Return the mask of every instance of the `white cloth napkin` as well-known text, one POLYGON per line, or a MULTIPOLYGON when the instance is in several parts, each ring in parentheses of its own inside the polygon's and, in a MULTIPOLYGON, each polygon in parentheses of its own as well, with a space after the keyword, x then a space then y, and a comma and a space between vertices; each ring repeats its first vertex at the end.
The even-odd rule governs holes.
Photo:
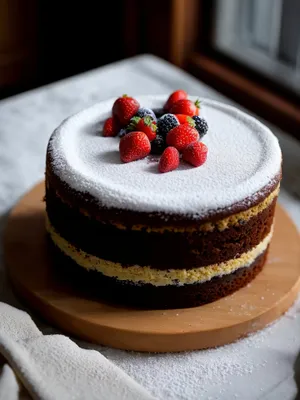
POLYGON ((4 365, 0 378, 0 400, 16 400, 20 398, 19 394, 20 390, 18 380, 23 384, 32 397, 42 400, 73 400, 77 399, 84 400, 103 399, 146 400, 155 399, 147 391, 124 372, 103 356, 98 351, 82 349, 68 338, 62 335, 43 335, 27 313, 0 302, 0 353, 7 361, 10 366, 4 365))

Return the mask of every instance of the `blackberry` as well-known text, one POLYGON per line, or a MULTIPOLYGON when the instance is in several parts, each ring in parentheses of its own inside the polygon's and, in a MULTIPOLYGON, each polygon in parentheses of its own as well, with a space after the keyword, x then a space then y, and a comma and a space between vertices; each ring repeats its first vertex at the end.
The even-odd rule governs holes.
POLYGON ((146 108, 140 108, 135 115, 137 117, 138 117, 142 118, 146 116, 150 116, 156 123, 157 119, 157 118, 155 114, 152 109, 146 108))
POLYGON ((157 130, 158 134, 159 134, 165 138, 170 130, 179 125, 179 122, 175 115, 171 114, 165 114, 160 118, 158 119, 157 124, 157 130))
POLYGON ((200 136, 200 139, 204 137, 208 130, 208 125, 205 119, 199 116, 193 116, 192 118, 195 122, 195 128, 198 132, 200 136))
POLYGON ((151 154, 159 155, 162 154, 166 147, 166 143, 164 137, 158 134, 155 139, 151 142, 151 154))

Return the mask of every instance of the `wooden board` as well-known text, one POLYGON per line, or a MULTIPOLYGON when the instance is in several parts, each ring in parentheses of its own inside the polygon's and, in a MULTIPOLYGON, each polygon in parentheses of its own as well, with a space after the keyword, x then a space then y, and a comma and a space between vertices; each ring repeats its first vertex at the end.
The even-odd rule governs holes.
POLYGON ((282 315, 293 303, 300 288, 300 255, 299 236, 292 222, 280 206, 277 207, 276 216, 275 231, 267 264, 262 272, 246 287, 227 297, 213 303, 195 308, 172 310, 142 310, 109 305, 82 297, 56 280, 49 258, 44 225, 45 214, 43 201, 44 187, 43 182, 24 196, 11 212, 6 229, 4 241, 5 251, 5 260, 15 291, 35 310, 45 319, 65 332, 83 339, 109 346, 123 349, 154 352, 167 352, 200 349, 222 345, 236 340, 262 328, 282 315))

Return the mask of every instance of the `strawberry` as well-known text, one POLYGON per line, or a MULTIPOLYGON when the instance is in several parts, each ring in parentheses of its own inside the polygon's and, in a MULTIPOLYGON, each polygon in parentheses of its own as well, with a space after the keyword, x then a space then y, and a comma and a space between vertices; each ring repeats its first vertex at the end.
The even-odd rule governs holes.
POLYGON ((173 104, 170 109, 169 112, 173 114, 182 114, 190 116, 199 115, 200 103, 199 99, 194 103, 190 100, 186 99, 182 99, 173 104))
POLYGON ((204 164, 207 158, 208 149, 206 145, 204 143, 200 142, 194 142, 186 147, 183 151, 182 156, 185 161, 196 167, 200 166, 200 165, 204 164))
POLYGON ((145 133, 150 141, 154 140, 156 136, 156 131, 157 129, 156 122, 154 122, 151 116, 146 116, 142 118, 137 116, 134 116, 130 121, 130 125, 129 123, 128 129, 134 131, 140 131, 145 133))
POLYGON ((174 147, 167 147, 162 154, 158 166, 159 171, 162 173, 168 172, 176 169, 179 165, 179 154, 178 150, 174 147))
POLYGON ((174 116, 176 116, 180 123, 181 124, 188 123, 190 126, 195 127, 196 125, 196 124, 192 117, 188 115, 181 114, 177 114, 174 116))
POLYGON ((187 123, 178 126, 172 129, 168 134, 166 139, 167 145, 172 146, 174 146, 180 152, 187 146, 190 144, 199 140, 199 134, 196 129, 192 127, 188 124, 187 123))
POLYGON ((189 125, 193 127, 198 131, 201 140, 204 136, 205 136, 208 130, 208 125, 205 119, 202 117, 196 115, 192 117, 185 115, 181 114, 177 114, 175 115, 178 120, 179 120, 180 124, 188 123, 189 125))
POLYGON ((184 90, 178 90, 174 92, 169 96, 169 97, 164 106, 165 111, 169 111, 172 105, 178 101, 182 99, 187 99, 188 95, 187 94, 184 90))
POLYGON ((123 96, 119 98, 114 102, 112 110, 113 115, 119 122, 121 126, 122 127, 123 127, 128 124, 130 120, 137 112, 140 107, 139 103, 133 98, 126 95, 123 95, 123 96))
POLYGON ((149 154, 151 149, 151 145, 149 140, 147 136, 144 132, 134 131, 122 137, 119 144, 119 148, 121 161, 125 162, 125 163, 138 160, 145 157, 149 154))
POLYGON ((119 124, 117 120, 115 118, 111 117, 105 121, 103 129, 103 136, 106 137, 112 137, 116 136, 119 130, 119 124))
POLYGON ((187 118, 191 118, 187 115, 181 114, 177 114, 175 115, 178 120, 180 124, 183 124, 188 122, 187 118))

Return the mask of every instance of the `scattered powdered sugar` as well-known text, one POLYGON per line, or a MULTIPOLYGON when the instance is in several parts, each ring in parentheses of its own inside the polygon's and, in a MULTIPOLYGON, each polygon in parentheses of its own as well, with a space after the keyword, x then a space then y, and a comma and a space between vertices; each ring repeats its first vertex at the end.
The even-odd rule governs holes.
MULTIPOLYGON (((53 154, 55 171, 61 178, 76 190, 90 193, 105 206, 138 211, 192 214, 197 217, 234 204, 247 198, 253 199, 263 187, 269 183, 280 170, 281 154, 278 141, 268 128, 252 117, 230 106, 208 100, 202 100, 201 114, 208 121, 209 131, 203 140, 209 149, 207 162, 197 169, 183 164, 174 172, 163 174, 157 172, 157 163, 145 159, 126 164, 121 163, 118 150, 119 138, 105 138, 100 135, 104 120, 110 116, 114 99, 98 104, 75 115, 63 122, 52 137, 49 148, 53 154)), ((145 96, 137 98, 142 106, 152 108, 160 108, 167 96, 145 96)))
POLYGON ((293 376, 293 367, 294 359, 291 354, 296 354, 300 344, 299 332, 300 324, 300 298, 289 311, 279 320, 264 329, 234 343, 217 348, 200 351, 170 354, 152 354, 133 352, 125 352, 115 349, 101 348, 101 352, 147 388, 159 399, 197 400, 202 399, 230 399, 235 398, 252 400, 265 397, 262 393, 266 394, 278 389, 279 385, 289 376, 293 376))

